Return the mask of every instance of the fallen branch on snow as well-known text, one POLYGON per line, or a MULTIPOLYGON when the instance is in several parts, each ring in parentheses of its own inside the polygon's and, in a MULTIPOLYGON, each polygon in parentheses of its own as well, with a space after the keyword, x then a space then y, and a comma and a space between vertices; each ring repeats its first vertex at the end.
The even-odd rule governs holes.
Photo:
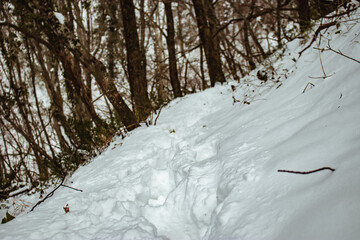
POLYGON ((60 187, 61 187, 65 179, 65 177, 64 177, 59 185, 44 198, 36 203, 29 212, 32 212, 34 209, 48 198, 52 197, 55 191, 60 187))
POLYGON ((297 174, 309 174, 324 170, 329 170, 333 172, 334 170, 335 172, 335 169, 328 167, 322 167, 324 168, 315 169, 317 170, 307 171, 299 171, 283 170, 278 170, 278 172, 283 172, 297 174))
POLYGON ((310 82, 309 81, 306 85, 306 86, 303 91, 302 93, 305 93, 306 90, 309 85, 312 87, 316 86, 312 83, 310 82))
POLYGON ((44 198, 36 203, 29 212, 32 212, 34 209, 48 198, 52 197, 55 191, 62 186, 65 187, 78 191, 82 192, 84 191, 79 189, 73 188, 71 187, 63 184, 65 180, 65 176, 61 181, 61 183, 53 190, 44 198))
POLYGON ((73 190, 83 192, 83 190, 74 188, 63 184, 61 184, 61 186, 69 188, 73 190))

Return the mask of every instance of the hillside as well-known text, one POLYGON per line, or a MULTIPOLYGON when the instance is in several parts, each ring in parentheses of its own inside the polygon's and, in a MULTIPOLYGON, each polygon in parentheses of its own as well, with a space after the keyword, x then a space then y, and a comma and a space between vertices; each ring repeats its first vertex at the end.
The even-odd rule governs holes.
MULTIPOLYGON (((29 213, 30 207, 12 221, 0 226, 0 239, 133 239, 260 239, 273 240, 302 239, 333 240, 337 239, 350 240, 360 238, 360 173, 360 93, 360 63, 330 51, 319 51, 313 47, 327 48, 329 42, 331 48, 358 60, 360 55, 360 24, 356 21, 348 21, 341 24, 340 28, 333 27, 323 32, 321 46, 315 43, 298 58, 298 53, 310 43, 298 40, 291 42, 269 60, 266 70, 271 66, 274 70, 274 78, 264 83, 256 79, 257 69, 239 83, 232 82, 177 99, 162 109, 155 125, 141 127, 133 131, 124 139, 116 139, 108 149, 89 164, 78 169, 65 183, 84 192, 61 187, 48 199, 29 213), (332 167, 335 171, 325 170, 310 174, 295 174, 277 171, 281 169, 299 171, 310 171, 323 167, 332 167), (70 212, 65 214, 63 207, 69 204, 70 212)), ((24 199, 34 205, 38 200, 35 195, 24 199)))

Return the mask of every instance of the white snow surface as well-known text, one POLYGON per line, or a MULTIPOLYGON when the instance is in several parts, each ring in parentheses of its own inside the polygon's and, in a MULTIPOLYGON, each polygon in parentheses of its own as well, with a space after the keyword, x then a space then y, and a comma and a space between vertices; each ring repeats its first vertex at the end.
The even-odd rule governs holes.
MULTIPOLYGON (((254 81, 256 72, 242 81, 249 81, 249 87, 243 82, 216 86, 203 92, 190 95, 175 100, 162 110, 156 126, 138 128, 124 139, 118 139, 101 155, 75 172, 66 184, 84 191, 80 192, 62 187, 32 212, 25 211, 10 222, 0 226, 0 239, 169 239, 174 240, 201 239, 286 240, 290 239, 347 240, 360 239, 360 64, 330 51, 321 52, 321 60, 328 78, 309 78, 323 76, 318 51, 311 46, 296 62, 292 61, 307 44, 300 45, 298 40, 288 44, 284 57, 272 65, 283 85, 269 81, 263 85, 254 81), (336 168, 334 172, 326 170, 306 175, 276 172, 280 169, 308 171, 322 167, 336 168), (246 93, 249 97, 250 105, 237 102, 233 104, 233 94, 236 99, 243 99, 246 93), (252 94, 251 85, 256 83, 260 86, 252 94), (302 93, 309 81, 315 85, 302 93), (70 213, 65 213, 63 208, 68 203, 70 213), (237 87, 234 93, 231 89, 231 84, 237 87)), ((340 34, 334 34, 336 27, 330 30, 331 47, 358 60, 360 55, 360 24, 342 24, 340 34)), ((323 39, 324 47, 328 42, 323 39)))
POLYGON ((63 16, 62 14, 58 12, 54 12, 55 17, 56 17, 61 24, 64 24, 65 20, 64 14, 63 16))

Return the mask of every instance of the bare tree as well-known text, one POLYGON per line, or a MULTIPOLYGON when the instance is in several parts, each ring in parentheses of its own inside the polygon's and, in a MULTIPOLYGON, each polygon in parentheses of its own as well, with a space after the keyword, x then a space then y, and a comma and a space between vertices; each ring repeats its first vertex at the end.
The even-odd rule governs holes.
POLYGON ((170 79, 173 91, 175 98, 177 97, 181 97, 182 95, 180 84, 178 77, 177 65, 176 61, 175 40, 175 34, 173 16, 171 4, 171 1, 167 0, 165 0, 164 3, 165 7, 165 11, 167 22, 167 34, 166 39, 168 48, 169 60, 169 65, 170 79))
POLYGON ((220 56, 220 49, 218 37, 216 34, 218 25, 217 20, 213 6, 213 2, 210 0, 192 0, 194 7, 199 33, 200 39, 204 49, 210 78, 211 86, 214 86, 216 82, 224 83, 226 81, 223 72, 222 68, 222 64, 220 56))
POLYGON ((146 68, 146 60, 145 55, 140 48, 136 22, 134 2, 131 0, 122 0, 120 1, 124 31, 124 36, 126 45, 127 55, 127 63, 131 93, 134 100, 135 108, 134 108, 136 117, 140 122, 146 119, 152 110, 151 103, 148 97, 147 89, 146 68))

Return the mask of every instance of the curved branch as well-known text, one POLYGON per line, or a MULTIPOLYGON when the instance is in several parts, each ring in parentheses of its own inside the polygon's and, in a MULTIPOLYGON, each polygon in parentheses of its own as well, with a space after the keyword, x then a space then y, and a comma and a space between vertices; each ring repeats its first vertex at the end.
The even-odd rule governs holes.
POLYGON ((308 46, 304 48, 304 49, 299 52, 299 58, 304 51, 305 51, 316 41, 317 37, 321 31, 322 30, 326 29, 337 24, 339 22, 335 21, 332 21, 334 22, 330 22, 325 24, 320 25, 317 30, 316 30, 314 35, 311 41, 308 45, 308 46))
POLYGON ((55 191, 62 186, 65 180, 65 176, 61 181, 61 183, 52 191, 44 198, 38 202, 33 206, 29 212, 32 212, 34 209, 48 198, 52 197, 55 191))
POLYGON ((317 170, 307 171, 299 171, 283 170, 278 170, 278 172, 292 173, 295 174, 309 174, 324 170, 329 170, 333 172, 335 171, 335 169, 328 167, 322 167, 324 168, 315 169, 317 170))

